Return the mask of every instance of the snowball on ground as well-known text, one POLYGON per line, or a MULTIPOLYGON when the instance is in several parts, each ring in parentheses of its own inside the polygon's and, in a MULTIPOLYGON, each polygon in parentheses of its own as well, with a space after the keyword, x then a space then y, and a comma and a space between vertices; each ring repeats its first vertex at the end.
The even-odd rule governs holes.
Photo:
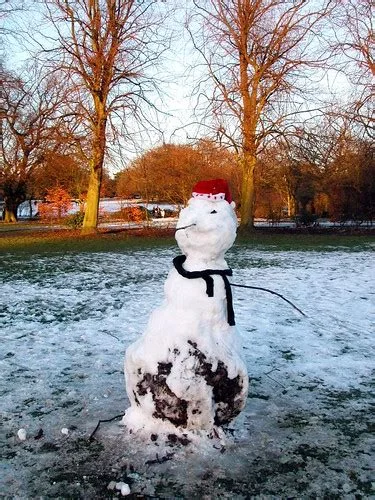
POLYGON ((20 441, 25 441, 27 438, 27 433, 25 429, 22 428, 18 430, 17 435, 20 441))

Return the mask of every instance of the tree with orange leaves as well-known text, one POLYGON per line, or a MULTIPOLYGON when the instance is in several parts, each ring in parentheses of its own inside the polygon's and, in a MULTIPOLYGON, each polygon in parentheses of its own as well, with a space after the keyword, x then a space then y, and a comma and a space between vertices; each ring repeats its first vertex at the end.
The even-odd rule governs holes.
POLYGON ((45 202, 39 204, 38 208, 39 214, 42 219, 60 219, 67 214, 72 207, 72 203, 70 194, 60 186, 47 190, 47 194, 45 198, 45 202))

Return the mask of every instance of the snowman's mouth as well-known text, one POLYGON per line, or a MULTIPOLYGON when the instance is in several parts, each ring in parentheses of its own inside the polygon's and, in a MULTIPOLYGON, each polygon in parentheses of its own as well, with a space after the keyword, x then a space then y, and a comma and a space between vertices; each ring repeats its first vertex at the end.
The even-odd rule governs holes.
POLYGON ((176 227, 176 232, 180 230, 186 229, 193 226, 196 226, 196 223, 195 223, 185 226, 177 228, 176 227))

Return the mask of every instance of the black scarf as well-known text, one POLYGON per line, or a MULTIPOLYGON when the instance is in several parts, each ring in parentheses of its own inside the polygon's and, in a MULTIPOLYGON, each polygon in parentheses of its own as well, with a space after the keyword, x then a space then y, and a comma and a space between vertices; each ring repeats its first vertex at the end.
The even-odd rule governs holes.
POLYGON ((226 293, 227 305, 227 321, 230 326, 234 326, 235 324, 231 286, 227 277, 233 274, 231 269, 221 270, 214 270, 208 269, 201 271, 187 271, 182 267, 186 259, 186 255, 181 255, 173 258, 173 263, 178 273, 185 278, 192 279, 201 278, 205 280, 206 284, 206 292, 208 297, 214 297, 214 281, 211 275, 218 275, 222 276, 224 283, 226 293))

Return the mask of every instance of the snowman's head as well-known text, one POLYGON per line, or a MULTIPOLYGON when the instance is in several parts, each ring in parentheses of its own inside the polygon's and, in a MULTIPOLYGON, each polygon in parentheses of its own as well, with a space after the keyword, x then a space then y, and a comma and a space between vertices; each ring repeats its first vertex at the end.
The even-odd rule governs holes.
POLYGON ((232 202, 227 184, 224 180, 219 179, 212 181, 202 181, 195 186, 193 190, 193 197, 188 201, 188 206, 181 211, 176 230, 176 238, 178 245, 183 253, 187 256, 194 258, 208 260, 214 260, 222 258, 224 254, 233 244, 236 237, 237 220, 234 208, 235 204, 232 202))

